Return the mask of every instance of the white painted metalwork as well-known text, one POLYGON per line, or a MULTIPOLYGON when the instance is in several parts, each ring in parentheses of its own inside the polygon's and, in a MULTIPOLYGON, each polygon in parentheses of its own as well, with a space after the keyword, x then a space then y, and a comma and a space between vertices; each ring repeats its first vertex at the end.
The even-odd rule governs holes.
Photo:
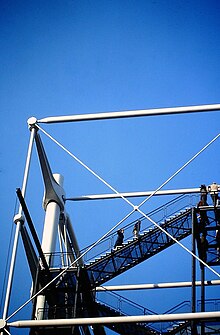
MULTIPOLYGON (((130 285, 104 286, 96 287, 95 291, 98 292, 115 291, 134 290, 139 290, 154 289, 173 288, 177 288, 190 287, 192 286, 192 282, 175 282, 171 283, 167 283, 149 284, 142 284, 130 285)), ((204 284, 206 286, 213 286, 220 285, 220 280, 211 280, 209 281, 205 281, 204 284)), ((195 286, 201 286, 201 281, 195 281, 195 286)))
POLYGON ((22 305, 9 316, 6 320, 7 321, 10 319, 26 306, 34 299, 40 295, 46 288, 54 282, 73 266, 75 264, 81 260, 89 251, 97 245, 107 236, 113 231, 124 221, 132 214, 130 213, 129 213, 113 227, 106 233, 95 242, 85 251, 76 258, 71 264, 67 266, 56 276, 48 283, 43 287, 35 294, 22 305))
POLYGON ((4 329, 6 325, 6 321, 3 319, 1 319, 0 322, 0 329, 4 329))
MULTIPOLYGON (((121 198, 121 194, 124 198, 135 197, 143 197, 150 196, 155 191, 144 191, 142 192, 129 192, 117 194, 101 194, 85 195, 77 197, 66 198, 65 200, 75 201, 90 200, 99 200, 121 198)), ((198 193, 200 192, 200 188, 190 188, 186 189, 166 190, 161 190, 157 192, 154 196, 183 194, 187 194, 198 193)))
MULTIPOLYGON (((3 315, 3 319, 6 319, 8 311, 9 304, 12 286, 12 284, 14 273, 15 264, 17 252, 18 243, 20 230, 21 226, 23 223, 23 221, 16 218, 16 229, 14 239, 12 254, 11 259, 7 285, 3 315)), ((28 179, 30 167, 32 151, 33 148, 34 138, 36 130, 37 129, 33 128, 31 130, 29 144, 27 154, 26 163, 24 173, 22 188, 22 193, 23 197, 25 197, 28 179)), ((19 209, 19 211, 18 216, 22 217, 22 208, 20 204, 19 209)))
MULTIPOLYGON (((51 254, 55 252, 56 242, 58 234, 58 226, 60 214, 60 207, 52 198, 51 201, 48 200, 46 211, 44 227, 41 247, 44 254, 49 267, 53 267, 53 258, 51 258, 51 254)), ((37 298, 35 313, 36 320, 43 316, 42 315, 38 315, 38 310, 44 308, 45 302, 45 297, 43 294, 39 294, 37 298)), ((54 174, 53 176, 58 185, 62 188, 63 184, 63 178, 62 176, 58 174, 54 174)))
POLYGON ((213 104, 209 105, 187 106, 183 107, 161 108, 150 109, 144 110, 136 110, 126 111, 114 112, 98 113, 92 114, 72 115, 66 116, 48 117, 38 120, 37 119, 37 123, 47 123, 74 122, 94 120, 99 120, 119 118, 138 117, 158 115, 177 114, 187 113, 204 112, 209 112, 216 111, 220 110, 220 104, 213 104))
POLYGON ((120 197, 124 199, 125 203, 126 202, 133 207, 133 205, 129 200, 125 198, 112 186, 105 180, 94 171, 90 168, 82 161, 67 149, 59 142, 54 138, 47 132, 45 130, 38 126, 39 129, 55 143, 67 153, 81 165, 93 175, 109 188, 114 192, 119 195, 120 195, 120 197))
MULTIPOLYGON (((93 324, 119 323, 130 322, 156 322, 182 320, 205 319, 220 318, 220 312, 187 313, 167 315, 160 315, 113 317, 95 318, 43 320, 33 320, 17 321, 6 324, 4 320, 9 320, 5 318, 8 311, 0 322, 1 330, 7 326, 14 327, 24 327, 53 326, 93 324)), ((38 123, 76 122, 81 121, 112 119, 117 118, 138 117, 160 115, 216 111, 220 110, 220 104, 208 105, 168 108, 164 108, 144 110, 128 111, 80 115, 53 117, 44 118, 40 120, 33 118, 28 119, 32 130, 37 130, 34 126, 38 123)), ((54 252, 60 212, 60 206, 54 201, 48 201, 47 205, 43 238, 42 247, 44 253, 49 253, 54 252), (47 237, 50 237, 49 242, 47 237)), ((149 199, 147 197, 139 206, 135 206, 127 200, 124 194, 118 192, 107 183, 84 164, 81 164, 113 190, 117 194, 109 196, 121 197, 134 208, 122 221, 127 217, 131 215, 134 211, 138 211, 149 219, 139 208, 149 199)), ((144 193, 136 191, 136 196, 152 196, 167 191, 160 191, 160 189, 196 157, 201 152, 216 139, 220 136, 220 133, 213 140, 189 161, 161 186, 157 190, 145 195, 137 195, 137 193, 144 193)), ((17 250, 18 232, 20 231, 19 224, 22 225, 22 220, 18 220, 17 229, 14 245, 14 250, 17 250)), ((38 296, 36 310, 44 307, 44 303, 43 296, 38 296)), ((25 176, 22 190, 23 196, 26 188, 25 176)), ((14 251, 11 264, 15 262, 16 253, 14 251)), ((91 247, 94 246, 104 237, 110 232, 108 232, 91 247)), ((80 260, 83 255, 82 255, 72 263, 73 264, 80 260)), ((26 166, 26 170, 29 170, 30 161, 26 166)), ((51 265, 50 259, 48 257, 48 265, 51 265)), ((43 291, 43 287, 35 296, 43 291)), ((189 193, 198 193, 199 189, 195 192, 186 192, 189 193)), ((180 243, 170 236, 176 242, 182 246, 180 243)), ((131 194, 126 197, 131 197, 135 194, 131 194)), ((114 230, 118 224, 109 231, 114 230)), ((150 220, 152 222, 157 226, 154 221, 150 220)), ((99 197, 104 195, 95 195, 99 197)), ((187 282, 183 285, 189 285, 187 282)), ((220 275, 213 271, 216 274, 220 277, 220 275)), ((199 257, 195 257, 200 261, 199 257)), ((156 288, 163 288, 161 287, 153 287, 156 288)), ((32 137, 34 131, 32 131, 32 137)), ((68 269, 67 267, 64 271, 68 269)), ((13 277, 13 272, 11 278, 13 277)), ((49 285, 48 283, 45 287, 49 285)))
MULTIPOLYGON (((102 182, 118 195, 133 208, 128 215, 115 225, 108 233, 108 234, 121 224, 125 219, 131 215, 136 211, 137 211, 161 230, 167 235, 176 243, 180 246, 199 261, 211 271, 219 277, 220 277, 220 274, 213 269, 193 253, 181 243, 177 240, 159 225, 144 213, 140 209, 140 207, 159 191, 178 174, 194 160, 205 150, 220 137, 220 133, 218 134, 201 149, 170 177, 164 182, 152 193, 137 206, 136 206, 126 198, 112 186, 95 172, 84 163, 67 149, 60 143, 49 134, 45 130, 38 126, 39 129, 46 135, 55 143, 65 151, 73 158, 102 182)), ((101 241, 106 235, 105 233, 99 241, 101 241)), ((91 247, 93 248, 98 242, 98 241, 91 247)), ((89 248, 87 252, 91 249, 89 248)))
POLYGON ((22 320, 13 322, 6 324, 10 327, 24 328, 53 326, 57 327, 62 326, 83 325, 104 324, 121 323, 152 322, 161 322, 183 320, 192 320, 201 319, 199 320, 209 319, 207 320, 220 318, 220 312, 200 312, 196 313, 186 313, 172 314, 148 315, 128 316, 106 317, 84 318, 61 319, 39 320, 22 320))
MULTIPOLYGON (((52 199, 48 202, 46 210, 45 220, 43 233, 42 242, 42 250, 44 254, 50 254, 54 252, 55 252, 56 242, 57 237, 58 233, 58 225, 60 214, 60 206, 52 199)), ((59 174, 53 174, 53 176, 57 183, 62 187, 63 185, 63 178, 64 177, 59 174)), ((46 259, 50 268, 53 266, 52 262, 46 255, 46 259)))
MULTIPOLYGON (((195 159, 205 150, 220 137, 220 133, 217 135, 210 141, 199 151, 191 158, 180 168, 170 177, 164 182, 152 193, 137 206, 136 206, 126 198, 119 192, 101 177, 78 158, 74 155, 44 130, 42 128, 38 127, 40 129, 53 141, 59 146, 84 167, 102 182, 118 195, 133 208, 131 212, 111 229, 108 233, 115 229, 119 224, 136 211, 137 211, 156 226, 168 236, 176 243, 189 253, 220 278, 220 274, 208 265, 202 260, 194 254, 180 242, 177 240, 170 234, 159 225, 143 212, 140 209, 140 207, 159 191, 178 174, 195 159)), ((101 241, 106 235, 105 235, 98 241, 101 241)), ((95 243, 92 247, 93 247, 97 244, 95 243)))

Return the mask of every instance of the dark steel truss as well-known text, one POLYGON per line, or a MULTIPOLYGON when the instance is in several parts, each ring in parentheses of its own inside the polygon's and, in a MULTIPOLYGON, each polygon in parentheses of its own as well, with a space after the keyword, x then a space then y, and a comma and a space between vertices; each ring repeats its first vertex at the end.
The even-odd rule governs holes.
MULTIPOLYGON (((175 242, 161 230, 157 226, 155 228, 140 235, 139 238, 127 243, 116 249, 112 249, 110 255, 109 253, 93 262, 85 266, 89 276, 90 280, 92 286, 97 286, 124 272, 145 260, 174 244, 175 242)), ((191 209, 188 209, 178 214, 173 218, 162 223, 161 227, 176 239, 181 240, 191 234, 191 229, 192 213, 191 209)))

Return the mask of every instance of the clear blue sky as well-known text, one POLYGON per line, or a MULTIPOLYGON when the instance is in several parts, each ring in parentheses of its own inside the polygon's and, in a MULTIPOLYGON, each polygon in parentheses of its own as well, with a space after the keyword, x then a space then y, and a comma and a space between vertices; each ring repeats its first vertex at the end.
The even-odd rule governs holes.
MULTIPOLYGON (((0 85, 1 137, 0 159, 1 203, 1 262, 0 283, 2 288, 16 198, 14 189, 21 187, 29 134, 27 119, 33 115, 39 119, 48 116, 196 105, 220 103, 220 65, 220 2, 216 0, 116 1, 84 1, 56 0, 52 1, 2 0, 0 4, 0 64, 1 70, 0 85)), ((214 137, 219 133, 220 112, 93 122, 43 126, 46 130, 120 192, 142 191, 155 189, 214 137)), ((130 211, 129 206, 121 201, 68 204, 68 206, 80 246, 84 247, 97 239, 130 211)), ((191 280, 191 258, 177 246, 150 260, 111 282, 118 283, 150 283, 154 282, 191 280)), ((53 171, 64 175, 67 196, 100 193, 111 193, 108 189, 42 135, 53 171)), ((218 140, 211 147, 169 184, 166 188, 178 188, 199 187, 201 183, 220 182, 219 168, 220 162, 219 154, 220 146, 218 140)), ((27 202, 36 227, 41 235, 44 214, 42 208, 43 187, 35 150, 34 150, 27 196, 27 202)), ((13 290, 11 312, 29 297, 30 280, 22 245, 20 245, 16 273, 18 280, 13 290)), ((190 296, 177 292, 171 303, 170 296, 173 291, 168 293, 163 306, 158 304, 161 298, 161 292, 141 292, 142 304, 151 309, 162 312, 190 296)), ((140 293, 133 293, 133 299, 140 302, 140 293)), ((154 202, 142 208, 146 212, 154 206, 154 202)))

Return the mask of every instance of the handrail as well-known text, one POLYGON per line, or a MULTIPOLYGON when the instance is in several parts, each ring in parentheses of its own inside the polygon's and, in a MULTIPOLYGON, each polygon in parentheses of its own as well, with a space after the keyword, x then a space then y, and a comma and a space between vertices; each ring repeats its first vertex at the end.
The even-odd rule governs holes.
MULTIPOLYGON (((96 301, 106 305, 111 308, 124 315, 157 315, 159 314, 143 306, 120 295, 113 292, 106 291, 102 291, 96 295, 96 301), (115 299, 115 306, 109 302, 109 296, 114 303, 115 299), (105 299, 100 299, 101 293, 103 298, 105 299), (123 309, 123 307, 128 307, 128 309, 123 309), (127 310, 132 308, 132 310, 127 310), (107 296, 107 302, 106 298, 107 296)), ((186 300, 179 303, 163 313, 164 314, 175 314, 179 312, 183 313, 190 312, 191 304, 191 300, 186 300)), ((169 328, 173 326, 177 322, 164 322, 160 323, 148 323, 148 326, 158 331, 165 331, 169 328)), ((210 311, 218 311, 220 304, 220 299, 205 299, 205 305, 212 303, 215 308, 210 311)), ((199 307, 201 303, 201 300, 197 300, 197 309, 199 312, 199 307)))
MULTIPOLYGON (((186 210, 188 206, 195 206, 197 199, 198 195, 192 194, 185 195, 185 194, 177 197, 149 212, 147 216, 151 218, 156 222, 162 224, 169 218, 175 215, 180 214, 182 210, 186 210)), ((93 259, 98 258, 102 255, 104 256, 105 254, 113 249, 116 238, 116 232, 113 232, 106 237, 86 254, 85 254, 84 258, 84 262, 91 261, 93 259)), ((133 240, 132 231, 135 223, 139 220, 141 221, 141 225, 140 234, 147 233, 145 232, 152 229, 155 227, 152 223, 147 220, 145 216, 142 216, 137 219, 130 222, 126 225, 123 228, 125 232, 125 236, 124 243, 128 242, 133 240)), ((53 253, 50 257, 55 257, 57 260, 57 264, 62 264, 57 257, 62 257, 64 253, 53 253)), ((81 254, 86 252, 92 245, 90 245, 80 250, 81 254)), ((65 253, 68 256, 69 253, 65 253)))
MULTIPOLYGON (((181 195, 173 199, 148 213, 147 216, 151 217, 156 223, 161 223, 165 220, 171 216, 176 214, 182 210, 186 209, 187 206, 191 206, 195 205, 198 201, 198 195, 192 194, 187 195, 181 195)), ((115 240, 116 240, 116 236, 117 232, 113 232, 104 239, 94 248, 89 251, 89 253, 84 256, 84 262, 87 262, 99 257, 112 249, 113 249, 115 240)), ((154 226, 143 215, 137 219, 130 222, 126 225, 122 227, 124 230, 125 239, 124 240, 125 243, 131 239, 133 239, 132 232, 134 224, 139 220, 141 220, 141 226, 140 233, 144 233, 145 231, 153 228, 154 226)), ((82 249, 79 253, 84 253, 91 245, 82 249)))
MULTIPOLYGON (((101 302, 110 307, 112 307, 116 310, 125 314, 130 315, 122 310, 122 304, 125 303, 131 307, 134 308, 138 309, 139 311, 141 310, 143 311, 143 315, 155 315, 159 314, 137 303, 114 292, 102 292, 102 297, 104 296, 108 298, 109 297, 115 299, 115 300, 117 303, 117 307, 112 305, 109 303, 99 298, 98 295, 101 296, 101 294, 97 294, 96 296, 96 300, 97 302, 101 302)), ((135 312, 131 314, 135 316, 135 312)))

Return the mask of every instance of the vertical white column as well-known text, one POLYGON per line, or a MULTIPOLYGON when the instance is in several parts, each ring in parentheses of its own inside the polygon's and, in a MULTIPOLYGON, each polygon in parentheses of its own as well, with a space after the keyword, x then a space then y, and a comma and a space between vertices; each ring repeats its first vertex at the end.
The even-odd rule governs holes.
MULTIPOLYGON (((58 229, 60 213, 60 207, 52 198, 47 205, 46 210, 44 226, 43 232, 42 243, 42 250, 45 255, 46 253, 45 257, 47 261, 49 267, 53 267, 53 256, 51 259, 51 254, 55 252, 58 233, 58 229)), ((45 306, 45 296, 41 294, 37 296, 37 300, 35 314, 36 319, 42 319, 43 317, 43 313, 38 313, 38 310, 42 310, 45 306)), ((58 174, 54 174, 53 176, 57 183, 62 187, 63 185, 63 176, 62 176, 58 174)))
MULTIPOLYGON (((15 219, 16 225, 16 229, 12 253, 10 266, 8 278, 7 285, 5 300, 3 314, 3 319, 5 320, 7 316, 10 299, 11 292, 13 279, 14 275, 15 264, 17 252, 19 238, 21 226, 22 225, 24 221, 22 217, 22 208, 23 207, 19 206, 19 213, 16 220, 15 219), (17 218, 20 217, 20 220, 17 218)), ((27 155, 25 168, 22 187, 22 194, 24 198, 25 196, 30 168, 33 145, 35 133, 36 133, 36 129, 32 126, 31 131, 30 138, 27 155)))

